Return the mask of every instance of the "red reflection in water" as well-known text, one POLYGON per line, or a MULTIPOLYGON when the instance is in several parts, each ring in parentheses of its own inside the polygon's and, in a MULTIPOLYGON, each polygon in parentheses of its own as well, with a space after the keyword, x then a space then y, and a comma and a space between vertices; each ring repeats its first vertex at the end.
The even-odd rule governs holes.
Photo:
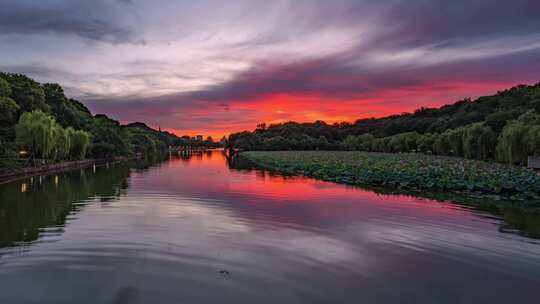
MULTIPOLYGON (((253 208, 264 209, 266 213, 272 213, 272 208, 281 217, 280 221, 302 222, 309 218, 324 219, 357 219, 361 216, 367 216, 371 213, 387 213, 389 217, 393 215, 408 215, 436 220, 441 217, 472 218, 471 212, 456 205, 405 195, 393 195, 379 194, 369 190, 301 177, 286 177, 259 170, 237 170, 228 167, 226 158, 221 151, 194 154, 184 158, 173 158, 158 170, 151 170, 146 174, 153 174, 151 178, 140 179, 146 181, 152 181, 152 185, 144 184, 145 189, 189 197, 231 202, 231 207, 240 212, 244 209, 249 209, 246 216, 254 216, 253 208), (291 212, 283 212, 284 208, 291 208, 291 212), (305 208, 300 206, 310 204, 305 208)), ((137 188, 136 181, 131 186, 137 188)))

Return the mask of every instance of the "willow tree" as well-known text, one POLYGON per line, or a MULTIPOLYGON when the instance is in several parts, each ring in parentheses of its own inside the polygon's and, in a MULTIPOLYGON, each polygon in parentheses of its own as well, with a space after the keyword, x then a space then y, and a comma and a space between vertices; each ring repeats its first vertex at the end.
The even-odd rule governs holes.
POLYGON ((28 151, 35 157, 45 159, 49 159, 54 151, 55 139, 55 133, 58 126, 52 117, 38 110, 39 111, 27 112, 22 114, 15 128, 16 132, 16 142, 19 147, 28 151))
POLYGON ((521 164, 525 162, 528 155, 526 137, 529 127, 524 123, 517 121, 512 121, 505 126, 499 137, 496 149, 497 160, 511 164, 521 164))
POLYGON ((352 135, 347 136, 343 142, 345 148, 349 150, 370 151, 371 149, 373 139, 374 141, 374 136, 368 133, 356 136, 352 135))
POLYGON ((495 148, 496 142, 496 136, 492 129, 488 126, 483 123, 475 123, 466 128, 463 133, 463 149, 465 158, 484 159, 492 158, 491 157, 495 148))
POLYGON ((406 135, 406 133, 400 133, 402 134, 397 134, 389 137, 388 145, 389 152, 397 153, 400 152, 406 152, 407 148, 406 135))
POLYGON ((359 147, 358 140, 357 136, 352 135, 348 135, 343 141, 343 145, 346 150, 359 150, 359 147))
POLYGON ((65 160, 69 158, 70 152, 71 141, 67 130, 58 125, 57 125, 53 132, 54 134, 54 145, 53 152, 54 150, 54 155, 53 159, 60 160, 65 160))
POLYGON ((438 134, 434 141, 433 145, 434 151, 437 155, 450 155, 452 151, 452 147, 450 141, 450 137, 448 132, 445 132, 441 134, 438 134))
POLYGON ((512 164, 523 164, 526 162, 528 155, 536 155, 540 154, 540 134, 537 133, 540 132, 540 114, 538 114, 534 111, 530 111, 520 116, 517 120, 510 121, 503 129, 498 139, 496 151, 497 160, 512 164))
POLYGON ((422 153, 433 153, 434 149, 433 148, 435 142, 437 138, 437 134, 433 134, 427 133, 428 134, 424 134, 420 135, 417 142, 418 146, 418 150, 422 153))
POLYGON ((528 147, 529 153, 536 156, 540 155, 540 126, 532 126, 527 132, 526 139, 527 144, 528 142, 528 147))
POLYGON ((70 151, 69 153, 72 159, 80 160, 85 158, 90 146, 91 140, 91 135, 87 132, 80 130, 74 130, 73 128, 69 128, 66 130, 68 135, 70 143, 70 151))
POLYGON ((460 127, 460 128, 446 130, 443 134, 441 134, 442 138, 440 139, 444 142, 439 142, 439 146, 440 150, 437 154, 445 155, 460 156, 464 156, 463 142, 464 128, 460 127))

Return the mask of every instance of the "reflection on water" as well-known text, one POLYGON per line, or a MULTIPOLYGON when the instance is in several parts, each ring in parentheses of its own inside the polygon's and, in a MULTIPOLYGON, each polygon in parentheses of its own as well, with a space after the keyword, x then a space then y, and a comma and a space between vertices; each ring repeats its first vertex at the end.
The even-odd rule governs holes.
MULTIPOLYGON (((540 212, 537 210, 528 211, 516 206, 511 202, 489 200, 484 198, 474 198, 457 194, 440 192, 432 193, 412 193, 397 189, 389 188, 377 188, 371 187, 370 190, 378 194, 394 194, 402 196, 422 197, 442 202, 458 204, 462 206, 469 206, 473 209, 486 212, 487 213, 478 215, 490 217, 495 216, 501 219, 499 230, 501 232, 518 234, 533 238, 540 239, 540 212)), ((224 156, 226 157, 229 167, 239 170, 248 171, 256 170, 262 175, 268 174, 271 176, 280 176, 281 174, 264 169, 247 159, 239 156, 236 154, 225 153, 224 156)))
POLYGON ((104 170, 99 168, 95 171, 87 169, 83 169, 57 175, 35 177, 6 185, 0 186, 0 246, 4 247, 37 240, 40 233, 44 228, 57 227, 61 230, 65 223, 67 215, 74 214, 86 203, 96 199, 104 202, 117 199, 120 194, 127 189, 127 179, 129 175, 129 166, 125 164, 114 164, 114 170, 104 170))
POLYGON ((540 277, 540 244, 535 240, 507 232, 519 228, 534 234, 539 218, 504 209, 505 222, 489 214, 458 206, 405 195, 392 195, 298 177, 289 177, 261 170, 254 170, 240 159, 227 157, 219 151, 168 155, 168 161, 151 160, 129 164, 114 164, 43 177, 36 177, 0 186, 0 251, 0 303, 312 303, 391 302, 430 303, 535 301, 540 277))

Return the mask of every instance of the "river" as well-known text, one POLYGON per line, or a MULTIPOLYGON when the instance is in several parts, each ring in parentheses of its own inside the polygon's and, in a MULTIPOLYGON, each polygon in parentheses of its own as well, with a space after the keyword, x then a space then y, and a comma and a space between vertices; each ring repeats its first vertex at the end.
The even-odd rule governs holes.
POLYGON ((538 303, 540 283, 540 242, 511 229, 498 217, 458 205, 410 196, 381 194, 368 190, 299 177, 289 177, 264 171, 231 166, 221 150, 176 157, 153 165, 119 163, 17 181, 0 186, 0 303, 359 303, 538 303))

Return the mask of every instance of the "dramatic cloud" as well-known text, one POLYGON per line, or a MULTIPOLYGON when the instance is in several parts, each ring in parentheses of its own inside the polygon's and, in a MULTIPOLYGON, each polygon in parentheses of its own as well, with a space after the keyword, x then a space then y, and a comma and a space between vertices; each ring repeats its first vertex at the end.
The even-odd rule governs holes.
POLYGON ((257 122, 308 121, 323 119, 331 122, 408 111, 420 106, 435 106, 462 98, 483 95, 520 83, 540 82, 540 19, 538 15, 540 3, 528 0, 504 1, 475 0, 471 1, 406 1, 402 0, 376 1, 343 0, 330 2, 321 0, 240 1, 123 1, 52 1, 9 1, 0 3, 0 70, 27 73, 41 81, 62 83, 70 94, 83 100, 96 112, 104 112, 124 121, 138 120, 182 133, 200 133, 218 136, 234 131, 253 128, 257 122))
MULTIPOLYGON (((0 31, 5 34, 18 35, 38 35, 43 34, 72 35, 91 40, 102 41, 114 43, 133 42, 135 37, 133 32, 125 22, 125 18, 116 14, 126 10, 125 5, 115 5, 106 0, 94 1, 40 1, 18 0, 16 1, 4 1, 0 3, 0 31)), ((132 1, 120 1, 128 4, 132 1)))

